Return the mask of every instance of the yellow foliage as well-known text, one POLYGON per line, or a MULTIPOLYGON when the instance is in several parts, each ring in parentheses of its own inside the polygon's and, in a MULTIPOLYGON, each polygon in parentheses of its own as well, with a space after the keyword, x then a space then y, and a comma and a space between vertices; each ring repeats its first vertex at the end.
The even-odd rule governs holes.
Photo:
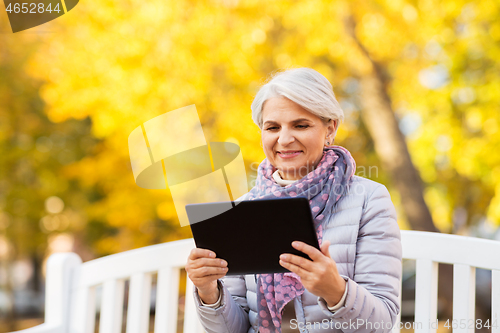
POLYGON ((158 217, 164 220, 168 220, 177 219, 177 215, 176 212, 175 207, 172 201, 165 201, 158 204, 157 209, 156 208, 158 217))
MULTIPOLYGON (((388 1, 366 1, 361 4, 340 0, 295 2, 250 0, 244 1, 114 1, 81 1, 74 10, 42 27, 55 33, 40 34, 38 51, 30 55, 26 73, 43 82, 39 92, 51 122, 62 123, 68 119, 91 120, 93 137, 99 141, 87 157, 66 165, 58 177, 41 171, 38 181, 51 190, 68 187, 56 178, 77 182, 82 191, 91 192, 87 214, 92 222, 105 224, 116 232, 116 236, 105 236, 97 242, 98 252, 111 252, 172 238, 189 236, 189 228, 180 230, 168 191, 151 191, 139 189, 133 181, 128 154, 127 138, 132 129, 162 113, 195 103, 207 141, 231 141, 239 143, 246 165, 250 184, 258 164, 265 156, 260 145, 260 131, 251 119, 250 105, 255 94, 270 72, 283 68, 309 66, 321 72, 331 81, 338 99, 346 105, 346 120, 337 133, 336 144, 345 144, 363 164, 378 165, 361 119, 359 87, 349 90, 347 82, 359 83, 359 78, 373 70, 371 63, 345 30, 344 19, 350 14, 357 23, 356 35, 372 59, 377 62, 386 81, 390 99, 399 119, 415 113, 420 121, 406 137, 412 159, 428 189, 425 196, 438 229, 448 230, 454 208, 463 206, 469 211, 499 221, 500 177, 492 171, 500 164, 499 98, 500 10, 495 0, 481 0, 466 4, 452 0, 388 1), (450 189, 460 185, 461 190, 435 190, 435 184, 450 189), (467 193, 472 184, 478 188, 480 195, 467 193)), ((40 124, 26 116, 26 130, 40 128, 40 124)), ((18 43, 21 47, 30 37, 27 33, 18 43)), ((389 181, 385 170, 381 170, 381 179, 389 181)), ((39 162, 50 157, 39 152, 39 162)), ((0 100, 8 96, 0 88, 0 100)), ((403 228, 406 222, 403 217, 400 222, 403 228)))

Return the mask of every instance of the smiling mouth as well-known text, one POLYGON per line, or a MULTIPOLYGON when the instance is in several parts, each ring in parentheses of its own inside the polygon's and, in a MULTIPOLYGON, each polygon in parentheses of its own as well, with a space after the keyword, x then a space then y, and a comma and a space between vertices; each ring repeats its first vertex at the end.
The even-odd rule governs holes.
POLYGON ((285 153, 277 151, 279 152, 276 152, 280 155, 287 156, 289 156, 297 154, 302 152, 303 151, 299 151, 287 152, 285 153))

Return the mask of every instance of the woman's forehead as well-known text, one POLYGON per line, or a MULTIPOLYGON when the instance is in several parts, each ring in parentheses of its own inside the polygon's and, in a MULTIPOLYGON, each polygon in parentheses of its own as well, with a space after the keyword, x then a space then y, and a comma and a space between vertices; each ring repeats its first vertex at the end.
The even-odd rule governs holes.
POLYGON ((264 123, 268 121, 277 122, 281 122, 285 121, 288 122, 311 121, 315 121, 319 118, 302 107, 294 102, 286 98, 282 97, 276 97, 268 100, 265 103, 262 111, 263 121, 264 123))

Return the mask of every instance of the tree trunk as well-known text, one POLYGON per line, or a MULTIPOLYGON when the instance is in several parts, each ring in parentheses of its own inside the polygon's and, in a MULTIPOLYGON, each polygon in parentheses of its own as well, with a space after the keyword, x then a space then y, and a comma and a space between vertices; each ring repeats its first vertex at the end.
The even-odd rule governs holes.
POLYGON ((383 81, 378 73, 376 71, 360 78, 363 109, 361 115, 362 119, 374 142, 376 152, 385 168, 389 171, 391 178, 400 194, 402 206, 409 224, 413 230, 439 232, 433 222, 431 214, 424 200, 422 182, 409 154, 405 139, 399 128, 397 120, 392 109, 390 100, 386 93, 383 81))
POLYGON ((390 98, 386 89, 386 84, 381 66, 373 60, 368 52, 356 36, 354 19, 350 18, 346 20, 346 27, 349 33, 365 56, 371 66, 371 71, 360 77, 362 111, 361 117, 373 140, 377 154, 383 165, 389 172, 393 181, 401 196, 401 203, 408 221, 413 230, 439 232, 433 222, 431 214, 424 200, 422 181, 411 159, 405 139, 399 128, 398 122, 393 111, 390 98))
MULTIPOLYGON (((391 178, 400 194, 403 209, 409 224, 413 230, 418 230, 434 232, 440 232, 435 226, 429 209, 425 202, 423 194, 423 184, 419 174, 411 159, 405 139, 399 128, 398 122, 394 113, 390 97, 387 91, 387 84, 382 70, 382 66, 375 61, 361 42, 357 37, 355 31, 356 23, 350 15, 345 21, 346 32, 355 42, 359 49, 364 55, 371 68, 368 72, 360 76, 362 107, 361 117, 373 140, 376 152, 385 168, 389 171, 391 178)), ((445 318, 452 318, 453 270, 451 265, 440 265, 438 287, 440 300, 444 306, 441 316, 445 318)))

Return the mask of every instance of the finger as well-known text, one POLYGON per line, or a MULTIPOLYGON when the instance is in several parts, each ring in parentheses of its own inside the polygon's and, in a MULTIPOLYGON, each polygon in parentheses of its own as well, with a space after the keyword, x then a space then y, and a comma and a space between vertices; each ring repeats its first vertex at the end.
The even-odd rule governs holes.
POLYGON ((321 246, 321 252, 326 256, 330 258, 331 258, 329 251, 330 243, 330 241, 326 240, 328 241, 323 242, 321 246))
POLYGON ((190 277, 193 279, 199 279, 222 274, 224 275, 227 273, 228 269, 227 267, 210 267, 204 266, 206 267, 201 267, 196 269, 192 269, 190 272, 190 277))
POLYGON ((280 260, 294 265, 300 267, 305 270, 311 273, 314 269, 314 264, 312 261, 302 257, 296 255, 285 253, 280 256, 280 260))
POLYGON ((294 241, 293 243, 292 241, 292 246, 296 249, 306 254, 314 261, 318 261, 324 259, 324 256, 322 252, 312 246, 309 245, 303 242, 298 241, 294 241))
POLYGON ((215 252, 211 251, 212 250, 197 248, 195 248, 190 252, 189 259, 194 260, 200 258, 215 258, 216 256, 215 252))
POLYGON ((226 261, 222 259, 201 258, 194 260, 190 261, 189 266, 189 267, 193 269, 197 269, 203 267, 227 267, 227 263, 226 261))
POLYGON ((215 280, 223 278, 226 274, 227 273, 223 273, 221 274, 216 275, 212 275, 205 277, 201 278, 195 277, 188 275, 188 277, 193 283, 195 285, 199 288, 204 286, 208 283, 215 280))
POLYGON ((306 279, 307 277, 310 273, 302 268, 292 263, 283 261, 284 260, 280 260, 279 262, 281 266, 291 271, 292 272, 297 274, 302 279, 306 279))

